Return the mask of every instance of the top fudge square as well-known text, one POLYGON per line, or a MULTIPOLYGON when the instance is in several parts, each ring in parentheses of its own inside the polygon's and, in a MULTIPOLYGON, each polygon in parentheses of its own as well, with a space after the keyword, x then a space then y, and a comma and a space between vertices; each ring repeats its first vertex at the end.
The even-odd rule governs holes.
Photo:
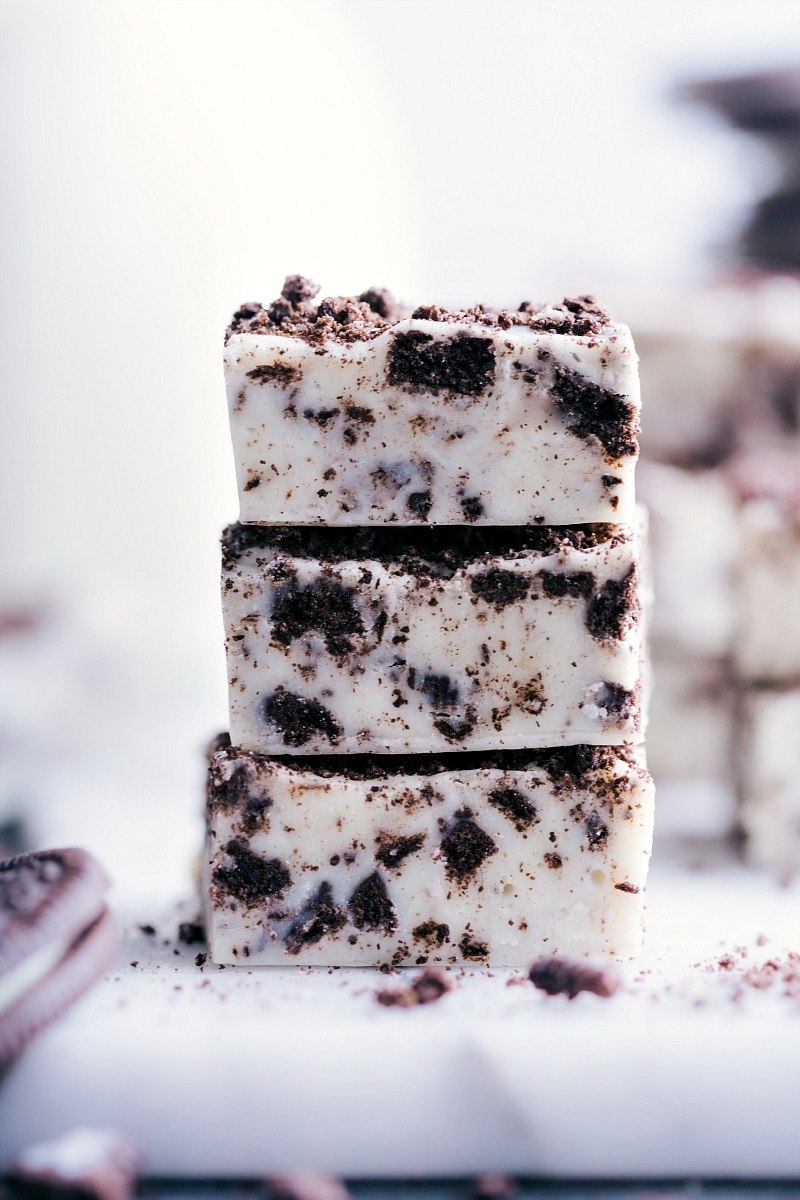
POLYGON ((316 286, 298 276, 287 278, 281 297, 267 308, 251 303, 238 310, 227 333, 225 369, 242 523, 359 526, 382 524, 566 525, 579 522, 634 522, 634 470, 637 456, 640 406, 636 355, 630 333, 586 296, 546 308, 525 303, 516 311, 495 311, 481 306, 453 313, 430 305, 407 313, 383 290, 373 289, 355 298, 329 298, 315 304, 316 286))

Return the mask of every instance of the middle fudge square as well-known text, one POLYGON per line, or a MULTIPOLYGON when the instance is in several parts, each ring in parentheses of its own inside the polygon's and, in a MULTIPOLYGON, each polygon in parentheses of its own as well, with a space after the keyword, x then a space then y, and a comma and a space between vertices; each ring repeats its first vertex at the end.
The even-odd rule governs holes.
POLYGON ((224 534, 222 595, 227 639, 231 738, 234 745, 265 754, 429 753, 636 742, 643 738, 642 691, 643 630, 640 570, 642 533, 638 526, 600 525, 567 528, 323 529, 234 525, 224 534))

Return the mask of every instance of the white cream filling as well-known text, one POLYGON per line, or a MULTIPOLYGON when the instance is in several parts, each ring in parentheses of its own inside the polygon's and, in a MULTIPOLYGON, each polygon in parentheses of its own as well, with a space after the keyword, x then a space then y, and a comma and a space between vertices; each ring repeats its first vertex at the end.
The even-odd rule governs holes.
POLYGON ((23 995, 53 970, 63 958, 75 939, 71 936, 61 938, 48 944, 30 955, 0 978, 0 1015, 10 1010, 23 995))

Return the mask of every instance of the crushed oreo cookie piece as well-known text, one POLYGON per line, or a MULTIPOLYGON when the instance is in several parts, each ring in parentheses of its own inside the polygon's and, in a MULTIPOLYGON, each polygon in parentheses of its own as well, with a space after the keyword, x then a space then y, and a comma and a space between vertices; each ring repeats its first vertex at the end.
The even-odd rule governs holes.
POLYGON ((265 859, 251 851, 241 839, 232 839, 225 847, 225 853, 231 861, 229 865, 217 867, 212 876, 212 883, 217 892, 237 899, 247 908, 257 906, 269 898, 279 898, 292 884, 291 874, 285 864, 277 859, 265 859))
POLYGON ((179 925, 178 932, 178 937, 179 941, 188 946, 199 944, 204 944, 206 940, 206 935, 205 926, 199 922, 184 922, 179 925))
POLYGON ((620 981, 613 969, 608 966, 597 966, 589 963, 557 957, 544 957, 537 960, 530 969, 529 978, 536 987, 550 995, 564 994, 571 1000, 584 991, 606 998, 613 996, 620 987, 620 981))
POLYGON ((376 1001, 386 1007, 395 1007, 408 1008, 431 1003, 438 1001, 452 989, 452 985, 446 973, 440 970, 428 968, 407 987, 402 989, 386 989, 376 992, 376 1001))
POLYGON ((297 747, 304 745, 315 736, 321 736, 332 743, 336 742, 342 731, 341 727, 335 720, 327 708, 317 701, 308 699, 280 689, 264 699, 263 708, 265 718, 277 728, 286 746, 297 747))
POLYGON ((560 366, 555 366, 552 393, 554 402, 565 418, 568 430, 583 440, 597 439, 603 447, 609 460, 615 460, 638 453, 638 427, 634 407, 626 397, 605 389, 575 372, 560 366))
POLYGON ((330 883, 323 881, 296 921, 290 927, 285 937, 286 948, 289 954, 297 954, 304 946, 317 943, 324 937, 339 932, 347 923, 347 919, 343 911, 336 906, 333 899, 333 893, 330 883))

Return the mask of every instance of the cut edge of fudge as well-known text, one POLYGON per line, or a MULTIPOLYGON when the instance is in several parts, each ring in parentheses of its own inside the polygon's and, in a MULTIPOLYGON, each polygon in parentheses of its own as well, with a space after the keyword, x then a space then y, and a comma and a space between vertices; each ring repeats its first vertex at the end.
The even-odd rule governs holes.
POLYGON ((398 774, 384 774, 385 763, 372 761, 377 774, 333 758, 292 761, 225 746, 216 751, 209 768, 208 834, 204 892, 212 960, 221 964, 349 966, 456 965, 526 965, 540 953, 635 955, 641 944, 644 892, 652 832, 653 786, 648 773, 621 748, 582 747, 576 750, 507 755, 460 755, 404 757, 391 764, 398 774))
POLYGON ((643 735, 641 623, 645 597, 637 563, 641 526, 601 526, 582 530, 494 529, 488 538, 479 530, 453 529, 356 531, 234 526, 227 534, 222 594, 228 653, 230 717, 234 742, 249 749, 275 753, 435 752, 458 744, 466 750, 635 741, 643 735))

